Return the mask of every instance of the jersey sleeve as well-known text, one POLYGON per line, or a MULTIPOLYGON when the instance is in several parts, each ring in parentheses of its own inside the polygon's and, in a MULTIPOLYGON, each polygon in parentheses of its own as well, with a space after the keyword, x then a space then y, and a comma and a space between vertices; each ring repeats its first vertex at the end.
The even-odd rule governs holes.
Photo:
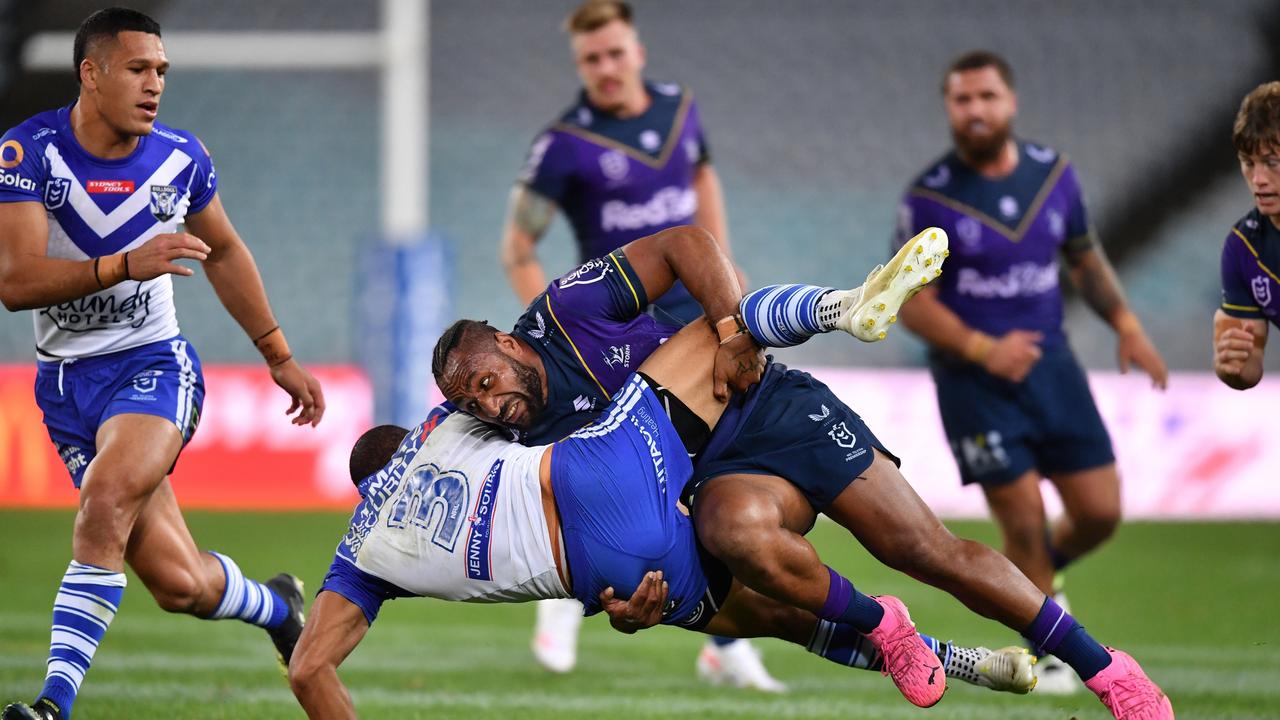
POLYGON ((47 178, 47 170, 35 142, 30 139, 30 135, 20 127, 12 129, 0 137, 0 202, 43 202, 43 193, 47 178))
POLYGON ((340 595, 359 607, 370 625, 374 622, 382 605, 385 601, 401 597, 408 597, 413 595, 395 585, 361 570, 344 557, 337 555, 334 559, 321 587, 321 591, 330 591, 340 595))
POLYGON ((1220 306, 1224 313, 1233 317, 1245 319, 1266 319, 1252 294, 1248 281, 1241 272, 1241 253, 1246 251, 1243 240, 1237 235, 1238 231, 1233 228, 1232 232, 1228 235, 1224 244, 1221 260, 1222 301, 1220 306))
MULTIPOLYGON (((649 302, 642 283, 621 248, 601 258, 591 260, 551 283, 544 295, 555 313, 581 314, 623 321, 631 319, 643 313, 649 302)), ((542 305, 538 299, 530 307, 542 305)))
POLYGON ((689 121, 692 125, 693 132, 692 137, 696 145, 696 156, 693 160, 694 165, 700 165, 710 163, 712 158, 707 138, 696 101, 690 98, 689 121))
POLYGON ((573 169, 572 148, 565 138, 554 132, 548 131, 539 136, 532 144, 524 166, 518 177, 518 181, 540 195, 561 205, 565 196, 573 169))
POLYGON ((1067 195, 1068 205, 1063 246, 1069 249, 1081 249, 1093 244, 1093 235, 1089 223, 1089 219, 1081 187, 1073 165, 1067 162, 1060 181, 1067 195))
POLYGON ((196 170, 192 177, 190 188, 190 204, 188 210, 188 214, 195 214, 201 211, 212 201, 217 191, 217 179, 216 172, 211 155, 206 147, 196 138, 197 149, 192 153, 196 164, 196 170))

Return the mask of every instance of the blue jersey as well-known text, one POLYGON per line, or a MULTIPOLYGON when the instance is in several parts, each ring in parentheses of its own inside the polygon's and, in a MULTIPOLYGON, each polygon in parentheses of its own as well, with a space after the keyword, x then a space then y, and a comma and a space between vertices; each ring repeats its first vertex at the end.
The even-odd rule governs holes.
MULTIPOLYGON (((47 256, 80 261, 135 249, 157 234, 176 232, 187 215, 200 212, 216 195, 216 176, 210 156, 194 135, 156 123, 150 135, 139 138, 136 149, 126 157, 108 160, 92 156, 78 143, 70 126, 71 106, 40 113, 6 132, 0 140, 0 202, 41 202, 49 218, 47 256)), ((88 357, 115 352, 171 338, 179 334, 169 274, 145 282, 127 281, 87 296, 34 311, 37 351, 42 360, 88 357)))
MULTIPOLYGON (((692 185, 698 167, 710 157, 693 94, 677 85, 648 83, 646 89, 652 102, 645 112, 634 118, 622 119, 591 106, 584 91, 577 102, 535 140, 519 181, 535 192, 559 204, 573 228, 581 261, 603 256, 629 242, 667 228, 692 223, 698 202, 692 185)), ((654 304, 675 310, 676 316, 688 320, 690 296, 679 284, 654 304)))
POLYGON ((1280 230, 1255 208, 1236 224, 1226 238, 1221 258, 1221 272, 1223 295, 1221 309, 1228 315, 1240 318, 1268 320, 1280 328, 1280 230))
POLYGON ((649 301, 642 285, 622 250, 590 261, 552 283, 545 292, 537 297, 517 322, 511 333, 531 346, 542 359, 547 378, 547 406, 535 425, 520 437, 523 443, 546 443, 559 440, 595 419, 630 374, 678 328, 659 323, 643 312, 649 301))
POLYGON ((949 259, 938 284, 940 301, 970 326, 996 337, 1016 328, 1043 332, 1046 344, 1063 344, 1063 306, 1059 280, 1058 250, 1064 246, 1093 242, 1082 194, 1075 172, 1066 157, 1040 145, 1018 142, 1019 165, 1009 176, 997 179, 986 178, 961 161, 953 151, 935 163, 912 183, 901 206, 896 240, 898 245, 931 225, 945 229, 951 238, 949 259))

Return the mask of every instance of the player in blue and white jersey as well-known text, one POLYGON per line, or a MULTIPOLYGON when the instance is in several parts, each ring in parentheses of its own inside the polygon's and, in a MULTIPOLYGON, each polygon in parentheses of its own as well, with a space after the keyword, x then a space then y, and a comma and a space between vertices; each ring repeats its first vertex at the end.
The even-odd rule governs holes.
MULTIPOLYGON (((690 519, 678 509, 679 490, 693 473, 689 455, 665 408, 679 402, 702 422, 713 425, 726 406, 711 395, 711 378, 717 340, 706 324, 687 326, 627 377, 598 422, 552 444, 527 447, 513 442, 506 430, 440 407, 412 431, 384 426, 364 435, 352 450, 352 475, 363 497, 338 548, 290 667, 291 686, 310 717, 355 718, 354 706, 335 670, 371 628, 385 600, 422 595, 447 600, 493 603, 576 596, 592 614, 605 609, 615 628, 628 633, 660 622, 691 630, 738 636, 774 636, 793 642, 828 660, 853 667, 878 670, 886 663, 879 649, 889 642, 884 633, 864 635, 846 623, 819 620, 814 614, 773 601, 743 587, 699 547, 690 519)), ((937 688, 953 677, 993 689, 1026 693, 1032 680, 1031 657, 1018 647, 993 652, 941 643, 901 626, 913 641, 926 642, 937 688)))
MULTIPOLYGON (((964 483, 980 485, 1003 534, 1005 554, 1045 593, 1053 593, 1055 572, 1097 547, 1113 533, 1121 515, 1119 479, 1109 437, 1064 332, 1058 258, 1065 258, 1069 274, 1090 307, 1116 330, 1121 371, 1134 364, 1148 372, 1155 387, 1165 387, 1167 368, 1131 310, 1091 228, 1075 170, 1065 156, 1049 148, 1012 137, 1012 123, 1017 107, 1009 64, 993 53, 978 51, 959 57, 945 72, 943 94, 956 148, 934 163, 912 183, 901 206, 898 244, 930 225, 945 229, 952 238, 948 272, 903 308, 903 322, 926 341, 944 427, 964 483), (1055 484, 1066 512, 1055 522, 1047 523, 1039 486, 1043 476, 1055 484)), ((1070 692, 1079 687, 1073 673, 1057 662, 1039 665, 1042 692, 1070 692)))
MULTIPOLYGON (((719 177, 714 169, 696 101, 688 87, 644 81, 645 50, 638 37, 629 4, 618 0, 591 0, 579 6, 565 21, 582 89, 577 100, 537 137, 511 196, 499 257, 519 300, 526 305, 548 285, 534 248, 560 208, 571 225, 581 262, 601 257, 633 240, 667 228, 688 224, 704 226, 728 251, 727 226, 719 177)), ((774 692, 785 690, 765 669, 749 644, 711 641, 702 649, 696 666, 700 677, 714 683, 724 682, 774 692)), ((540 604, 532 649, 539 662, 552 671, 565 672, 576 662, 576 638, 582 612, 570 602, 540 604)), ((680 283, 655 301, 649 310, 666 323, 679 326, 703 314, 700 306, 680 283)))
POLYGON ((1219 378, 1230 387, 1242 390, 1255 386, 1262 379, 1264 350, 1268 335, 1268 323, 1280 325, 1280 82, 1273 81, 1257 87, 1243 99, 1234 124, 1233 139, 1244 178, 1255 200, 1255 208, 1233 226, 1224 243, 1221 264, 1223 300, 1214 317, 1214 369, 1219 378))
POLYGON ((262 353, 274 381, 291 396, 295 424, 317 424, 325 407, 319 383, 293 359, 271 311, 255 263, 221 207, 211 155, 194 135, 155 122, 169 64, 156 22, 137 11, 113 8, 92 14, 78 29, 73 53, 81 91, 71 105, 39 114, 6 132, 0 140, 0 299, 8 310, 33 310, 38 365, 35 395, 51 437, 81 495, 69 564, 54 601, 52 635, 45 685, 32 706, 16 702, 4 709, 3 720, 70 719, 80 684, 125 592, 127 562, 163 609, 207 619, 236 618, 266 629, 286 663, 301 628, 303 599, 297 578, 283 573, 263 584, 245 578, 232 558, 198 550, 182 518, 168 476, 198 424, 205 391, 198 357, 177 326, 171 277, 194 274, 175 260, 199 260, 226 308, 262 353))

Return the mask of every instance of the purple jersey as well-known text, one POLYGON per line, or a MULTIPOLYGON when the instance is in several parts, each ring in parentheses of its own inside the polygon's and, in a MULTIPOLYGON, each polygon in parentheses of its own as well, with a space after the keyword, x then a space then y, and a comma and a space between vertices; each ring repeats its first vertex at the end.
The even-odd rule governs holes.
MULTIPOLYGON (((534 141, 519 181, 561 207, 573 228, 581 261, 604 256, 629 242, 667 228, 692 223, 698 202, 692 184, 698 166, 710 159, 693 94, 677 85, 649 83, 645 85, 652 103, 644 113, 634 118, 622 119, 591 106, 583 92, 575 104, 534 141)), ((660 306, 688 305, 690 298, 680 285, 661 299, 660 306)))
POLYGON ((592 421, 608 405, 610 398, 639 365, 677 330, 643 313, 649 298, 624 253, 620 250, 590 261, 552 283, 545 292, 537 297, 517 322, 512 334, 532 346, 542 359, 547 378, 547 405, 538 423, 521 436, 521 443, 538 444, 557 441, 592 421))
POLYGON ((1093 243, 1077 175, 1065 156, 1040 145, 1018 142, 1019 162, 1013 173, 1001 179, 985 178, 960 160, 952 151, 914 181, 901 204, 896 243, 898 247, 926 227, 937 226, 949 232, 951 253, 938 284, 940 301, 970 326, 997 337, 1015 328, 1043 332, 1047 345, 1066 342, 1062 327, 1063 312, 1057 257, 1059 248, 1093 243))
POLYGON ((1255 208, 1237 223, 1225 240, 1221 262, 1223 297, 1221 308, 1226 314, 1237 318, 1264 319, 1280 327, 1280 230, 1255 208))

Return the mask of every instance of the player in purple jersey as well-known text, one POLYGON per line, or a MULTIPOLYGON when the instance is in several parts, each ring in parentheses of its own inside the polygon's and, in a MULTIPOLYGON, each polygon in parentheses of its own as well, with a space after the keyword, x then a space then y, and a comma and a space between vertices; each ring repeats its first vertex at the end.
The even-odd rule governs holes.
MULTIPOLYGON (((1057 256, 1065 256, 1070 276, 1092 309, 1116 330, 1121 372, 1136 364, 1147 372, 1155 386, 1164 388, 1168 371, 1132 311, 1090 227, 1074 170, 1065 157, 1048 148, 1013 139, 1011 126, 1018 106, 1009 65, 994 53, 975 51, 958 58, 944 74, 943 94, 956 148, 924 172, 910 187, 901 209, 899 243, 928 225, 945 228, 953 239, 947 274, 903 308, 903 322, 927 342, 944 426, 964 482, 980 484, 1003 534, 1005 554, 1044 592, 1053 594, 1055 571, 1097 547, 1113 533, 1121 514, 1119 483, 1109 438, 1062 329, 1062 303, 1057 256), (1053 524, 1047 524, 1039 485, 1043 475, 1055 483, 1066 513, 1053 524)), ((1041 692, 1071 692, 1079 687, 1074 674, 1053 659, 1039 666, 1041 692)))
POLYGON ((69 564, 56 595, 45 684, 34 704, 12 703, 3 710, 3 720, 63 720, 70 718, 83 678, 124 594, 127 562, 163 609, 207 619, 236 618, 266 629, 286 664, 302 628, 303 589, 295 577, 283 573, 262 584, 246 578, 231 558, 198 549, 181 515, 168 476, 198 423, 204 388, 198 357, 180 333, 173 307, 171 277, 194 274, 175 260, 199 260, 224 305, 261 351, 274 381, 292 397, 293 423, 317 425, 325 410, 320 384, 293 359, 271 310, 253 258, 228 219, 216 192, 216 175, 208 153, 194 135, 155 122, 169 64, 156 22, 136 11, 113 7, 87 17, 75 37, 74 56, 81 92, 72 105, 35 116, 0 137, 0 299, 8 310, 33 309, 40 363, 35 390, 48 430, 81 494, 69 564))
POLYGON ((1214 369, 1219 378, 1230 387, 1241 390, 1255 386, 1262 379, 1264 350, 1268 335, 1268 322, 1280 325, 1280 82, 1273 81, 1256 87, 1243 100, 1234 124, 1233 139, 1243 176, 1255 200, 1255 208, 1237 223, 1225 240, 1221 264, 1223 300, 1214 317, 1214 369))
MULTIPOLYGON (((745 585, 775 600, 868 632, 886 617, 887 609, 823 563, 805 536, 820 511, 841 524, 884 564, 949 592, 972 610, 1022 633, 1032 647, 1066 661, 1118 718, 1172 718, 1168 700, 1127 654, 1100 646, 1068 612, 1029 581, 1009 560, 985 545, 953 536, 936 518, 897 469, 899 463, 848 405, 809 374, 769 361, 764 368, 743 366, 737 379, 758 374, 760 381, 731 400, 713 428, 690 416, 689 410, 670 398, 664 405, 695 463, 684 493, 702 545, 745 585)), ((460 320, 442 334, 432 361, 438 387, 460 409, 515 431, 523 442, 546 442, 528 436, 558 430, 554 417, 588 410, 597 397, 590 386, 605 394, 618 377, 614 366, 640 362, 663 341, 643 307, 673 283, 678 271, 694 270, 693 276, 680 275, 708 309, 738 292, 736 286, 715 287, 717 282, 734 283, 730 262, 698 228, 675 228, 629 244, 560 278, 529 308, 510 335, 478 321, 460 320), (686 264, 670 234, 691 233, 685 241, 702 243, 697 264, 686 264)), ((711 323, 723 345, 746 357, 752 344, 785 348, 816 334, 840 329, 868 342, 881 338, 910 294, 941 274, 947 235, 935 228, 926 230, 904 245, 886 265, 873 271, 861 287, 845 291, 802 285, 769 286, 744 296, 734 313, 711 323)), ((939 699, 941 689, 932 683, 925 648, 919 645, 917 659, 902 664, 894 682, 912 702, 925 707, 939 699)))
MULTIPOLYGON (((601 257, 631 241, 666 228, 693 223, 705 227, 728 251, 727 228, 720 183, 711 161, 697 106, 689 90, 676 85, 648 83, 642 77, 646 56, 633 25, 631 6, 618 0, 592 0, 580 6, 564 21, 583 88, 577 101, 534 141, 525 167, 513 189, 499 256, 519 300, 526 305, 546 287, 547 280, 534 249, 560 207, 571 224, 582 262, 601 257)), ((576 638, 582 615, 573 600, 541 602, 531 650, 543 667, 565 673, 576 663, 576 638)), ((709 641, 698 656, 698 675, 709 681, 780 692, 786 688, 769 675, 748 642, 709 641)), ((703 313, 684 286, 679 284, 654 302, 651 313, 674 325, 686 323, 703 313)))

